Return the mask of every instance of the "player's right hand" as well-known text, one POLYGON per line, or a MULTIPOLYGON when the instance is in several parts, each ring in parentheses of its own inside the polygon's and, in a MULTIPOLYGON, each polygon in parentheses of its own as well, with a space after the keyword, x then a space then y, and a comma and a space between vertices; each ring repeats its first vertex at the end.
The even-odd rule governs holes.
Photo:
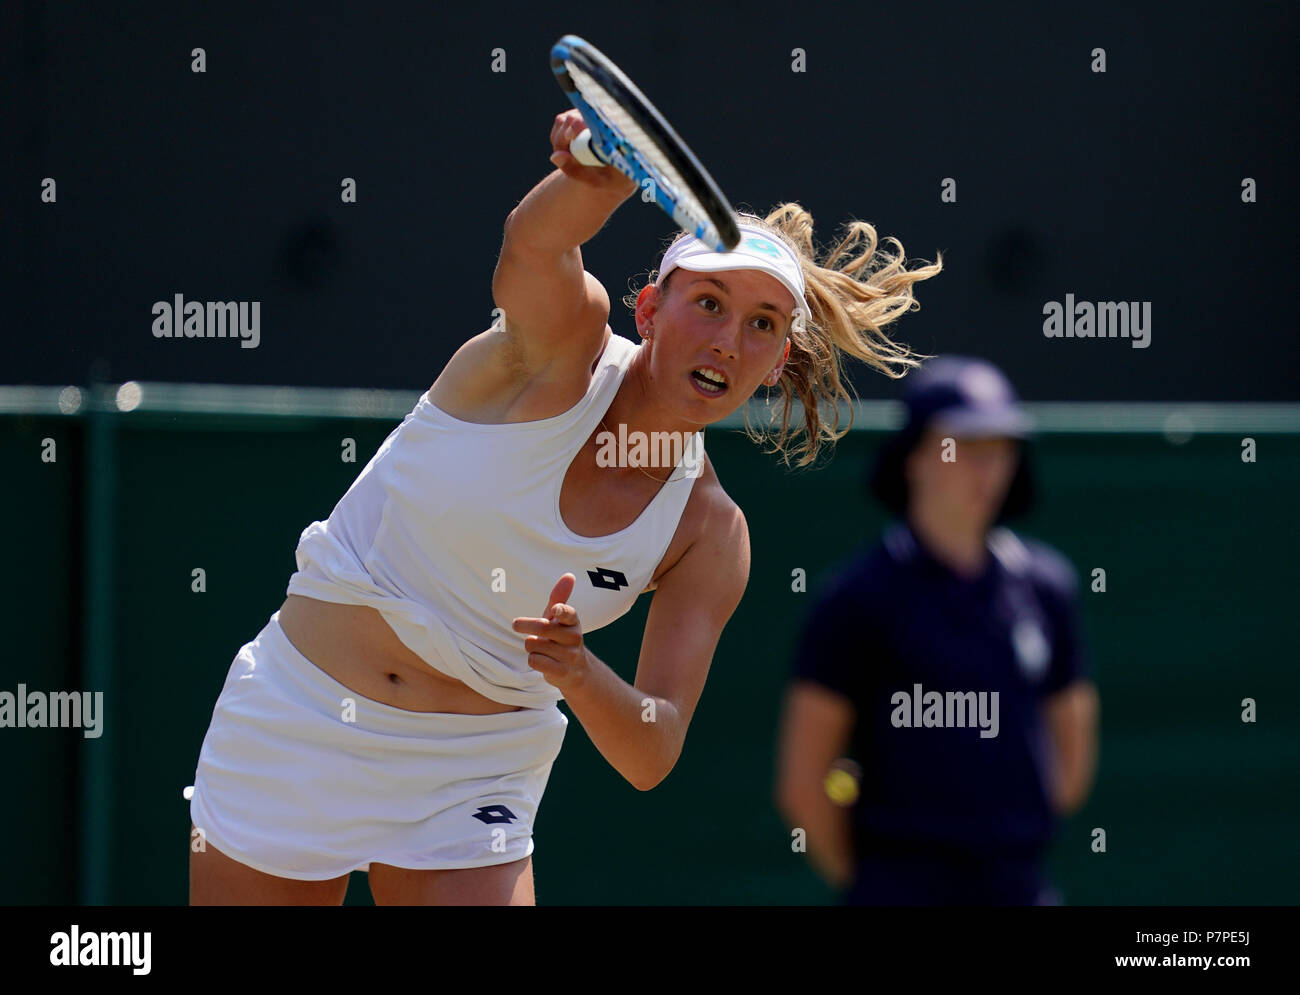
POLYGON ((568 150, 571 142, 588 127, 578 109, 571 109, 557 115, 552 126, 550 137, 553 150, 550 160, 567 176, 592 188, 617 194, 628 197, 638 189, 634 181, 612 166, 587 166, 578 162, 568 150))

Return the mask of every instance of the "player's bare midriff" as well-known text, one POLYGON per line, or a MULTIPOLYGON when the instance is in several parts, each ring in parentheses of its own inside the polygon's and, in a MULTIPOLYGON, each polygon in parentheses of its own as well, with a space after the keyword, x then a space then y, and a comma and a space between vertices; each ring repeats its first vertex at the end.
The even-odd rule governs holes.
MULTIPOLYGON (((376 609, 368 606, 332 603, 290 594, 281 606, 279 620, 285 635, 307 659, 348 689, 373 700, 410 711, 488 714, 517 710, 520 706, 503 704, 483 696, 459 680, 434 669, 404 644, 376 609)), ((613 472, 596 464, 595 431, 567 469, 560 496, 560 511, 566 525, 578 535, 595 536, 611 534, 629 526, 646 508, 662 485, 645 476, 613 472)), ((485 382, 474 367, 481 369, 483 356, 466 356, 462 348, 428 392, 430 400, 456 419, 494 424, 501 408, 500 393, 494 398, 459 389, 460 384, 485 382)), ((697 494, 693 493, 676 533, 654 575, 656 582, 687 548, 697 494)), ((539 398, 516 398, 507 423, 537 420, 558 414, 565 409, 539 398)), ((541 617, 547 606, 538 605, 533 615, 541 617)), ((713 476, 706 457, 705 478, 713 476)))
POLYGON ((368 606, 331 603, 290 593, 281 606, 279 620, 285 635, 308 660, 341 684, 360 695, 391 706, 417 712, 450 712, 468 714, 487 714, 517 710, 519 706, 503 704, 487 698, 456 679, 436 671, 403 643, 377 610, 368 606))

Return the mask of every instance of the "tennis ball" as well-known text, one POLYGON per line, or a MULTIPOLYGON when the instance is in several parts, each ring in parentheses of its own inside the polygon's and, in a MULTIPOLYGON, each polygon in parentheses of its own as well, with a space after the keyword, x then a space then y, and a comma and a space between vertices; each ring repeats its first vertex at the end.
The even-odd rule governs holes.
POLYGON ((851 773, 841 768, 833 768, 828 771, 824 780, 824 788, 831 801, 840 806, 848 806, 856 800, 859 790, 858 783, 851 773))

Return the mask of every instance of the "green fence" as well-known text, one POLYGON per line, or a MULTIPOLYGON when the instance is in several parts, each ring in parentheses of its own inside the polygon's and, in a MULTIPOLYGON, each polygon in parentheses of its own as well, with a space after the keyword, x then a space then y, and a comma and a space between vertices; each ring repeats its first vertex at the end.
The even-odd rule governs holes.
MULTIPOLYGON (((8 472, 0 501, 12 533, 2 595, 8 621, 0 689, 103 691, 105 722, 97 739, 74 729, 0 728, 0 757, 9 817, 0 823, 0 848, 9 855, 0 903, 182 904, 187 900, 188 803, 184 800, 212 708, 231 660, 281 602, 301 528, 330 509, 416 396, 373 392, 145 385, 87 391, 11 387, 0 392, 0 459, 8 472), (357 462, 341 461, 342 439, 356 439, 357 462), (206 573, 206 592, 191 591, 194 568, 206 573)), ((1298 555, 1295 496, 1300 479, 1300 414, 1288 406, 1030 405, 1041 426, 1037 450, 1042 502, 1017 529, 1059 547, 1083 574, 1104 566, 1108 591, 1083 594, 1085 630, 1102 696, 1101 762, 1097 785, 1086 808, 1064 826, 1051 860, 1069 904, 1294 904, 1300 891, 1293 844, 1300 784, 1300 688, 1292 616, 1298 555), (1107 830, 1107 853, 1090 851, 1092 828, 1107 830), (1258 702, 1258 722, 1241 721, 1243 698, 1258 702), (1242 462, 1242 438, 1255 438, 1257 460, 1242 462)), ((832 901, 771 805, 775 731, 786 670, 802 615, 833 565, 876 537, 884 519, 858 486, 863 466, 898 413, 891 404, 865 404, 828 467, 788 474, 727 424, 707 431, 707 448, 725 487, 746 512, 754 551, 749 589, 721 640, 682 758, 665 783, 645 794, 625 784, 572 721, 536 824, 535 876, 540 903, 802 904, 832 901), (791 591, 794 568, 808 572, 808 594, 791 591)), ((587 642, 599 656, 630 680, 649 597, 587 642)), ((369 903, 364 874, 353 876, 348 903, 369 903)))

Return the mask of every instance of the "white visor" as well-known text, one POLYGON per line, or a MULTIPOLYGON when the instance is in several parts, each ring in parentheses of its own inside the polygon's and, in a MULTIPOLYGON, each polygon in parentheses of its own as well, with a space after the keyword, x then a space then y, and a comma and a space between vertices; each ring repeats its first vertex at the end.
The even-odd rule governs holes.
POLYGON ((767 273, 781 282, 794 295, 796 312, 792 317, 797 321, 800 308, 805 317, 809 316, 803 273, 799 260, 784 242, 771 237, 760 229, 743 223, 738 224, 742 237, 735 248, 728 252, 719 253, 691 235, 674 243, 664 255, 655 285, 660 288, 671 271, 678 267, 697 272, 714 272, 737 269, 756 269, 767 273))

